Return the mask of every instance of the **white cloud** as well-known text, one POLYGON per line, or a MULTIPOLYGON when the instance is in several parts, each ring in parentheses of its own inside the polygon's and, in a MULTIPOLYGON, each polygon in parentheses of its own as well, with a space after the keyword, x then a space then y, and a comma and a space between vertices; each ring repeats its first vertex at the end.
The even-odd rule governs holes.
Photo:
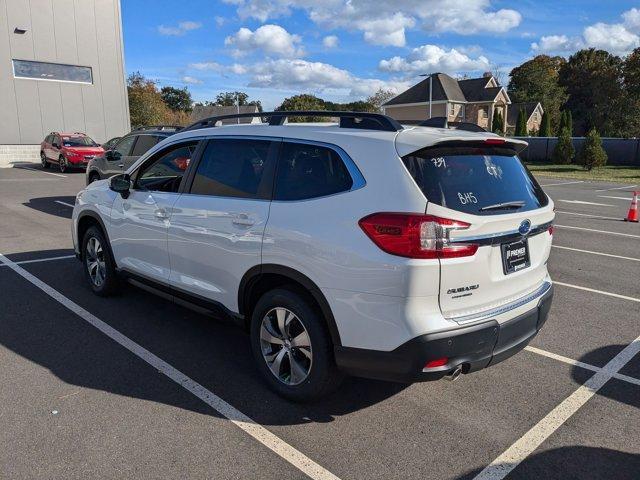
POLYGON ((532 43, 531 47, 533 51, 544 53, 570 54, 582 48, 595 48, 605 50, 613 54, 622 56, 626 55, 636 48, 640 47, 640 10, 634 8, 622 14, 623 23, 608 24, 601 22, 585 27, 581 36, 570 38, 565 35, 554 35, 542 37, 539 42, 532 43))
POLYGON ((182 77, 182 81, 185 83, 190 84, 201 84, 204 82, 203 81, 195 77, 186 75, 182 77))
POLYGON ((333 35, 329 35, 329 36, 324 37, 322 42, 324 47, 327 48, 335 48, 339 45, 339 40, 337 36, 333 35))
POLYGON ((239 64, 225 65, 220 64, 216 62, 200 62, 198 63, 192 63, 188 65, 188 69, 189 68, 201 71, 212 71, 216 73, 223 74, 229 74, 242 75, 247 73, 247 68, 244 66, 239 64))
POLYGON ((311 62, 300 59, 279 59, 265 61, 249 67, 251 78, 248 87, 256 87, 295 90, 302 92, 307 91, 321 92, 326 91, 342 91, 353 97, 362 97, 373 93, 380 88, 388 88, 397 93, 408 86, 407 82, 395 81, 386 82, 378 79, 359 78, 348 71, 323 62, 311 62))
POLYGON ((201 28, 202 24, 198 22, 190 21, 184 21, 175 26, 170 26, 160 25, 156 28, 161 35, 172 36, 181 36, 186 34, 187 32, 201 28))
POLYGON ((462 71, 480 71, 489 69, 489 60, 484 56, 479 56, 475 59, 455 49, 446 50, 436 45, 424 45, 413 49, 406 57, 395 56, 389 59, 379 61, 379 70, 386 72, 409 74, 414 75, 419 73, 442 72, 451 74, 462 71))
POLYGON ((219 16, 215 16, 214 19, 215 22, 217 27, 220 27, 224 25, 226 21, 227 20, 223 17, 219 16))
POLYGON ((463 35, 475 34, 481 32, 505 32, 518 26, 522 19, 521 14, 513 9, 492 10, 490 0, 404 0, 400 2, 388 2, 365 0, 223 0, 227 3, 236 5, 238 14, 242 18, 256 18, 262 22, 285 15, 289 15, 294 8, 304 10, 312 21, 324 28, 354 30, 361 31, 367 42, 379 45, 405 46, 405 32, 407 28, 421 27, 431 33, 454 32, 463 35))
POLYGON ((290 33, 279 25, 266 24, 253 31, 247 28, 241 28, 234 34, 225 38, 225 45, 233 48, 233 54, 236 56, 242 56, 255 51, 260 51, 268 55, 272 55, 289 58, 298 57, 304 54, 303 50, 299 45, 301 41, 301 37, 290 33))

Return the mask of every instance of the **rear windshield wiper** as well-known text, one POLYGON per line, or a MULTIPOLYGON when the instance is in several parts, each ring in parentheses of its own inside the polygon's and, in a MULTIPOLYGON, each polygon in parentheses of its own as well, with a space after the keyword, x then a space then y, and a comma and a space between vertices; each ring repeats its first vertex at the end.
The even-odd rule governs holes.
POLYGON ((523 207, 525 205, 525 201, 518 201, 504 202, 486 206, 480 208, 479 211, 497 210, 516 209, 523 207))

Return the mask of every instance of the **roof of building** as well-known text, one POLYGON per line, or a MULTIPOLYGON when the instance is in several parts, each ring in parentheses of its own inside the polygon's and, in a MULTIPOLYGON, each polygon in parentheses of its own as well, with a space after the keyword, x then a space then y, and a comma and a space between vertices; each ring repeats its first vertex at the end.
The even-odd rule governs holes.
MULTIPOLYGON (((503 88, 502 86, 486 87, 494 77, 490 76, 485 76, 478 78, 458 80, 444 73, 437 73, 432 75, 433 81, 433 90, 432 101, 475 102, 492 102, 503 88)), ((384 104, 386 106, 429 102, 429 76, 407 90, 401 93, 384 104)))
POLYGON ((524 108, 527 121, 529 120, 534 111, 539 104, 542 111, 542 107, 539 102, 524 102, 522 103, 514 103, 510 105, 507 114, 507 125, 515 126, 517 122, 517 118, 520 110, 524 108))
MULTIPOLYGON (((254 113, 258 112, 258 107, 254 105, 228 106, 208 105, 195 105, 191 114, 191 121, 195 122, 202 119, 215 116, 230 115, 238 113, 254 113)), ((223 124, 231 123, 235 124, 239 123, 242 124, 255 123, 255 120, 251 118, 242 118, 231 121, 223 121, 223 124)))

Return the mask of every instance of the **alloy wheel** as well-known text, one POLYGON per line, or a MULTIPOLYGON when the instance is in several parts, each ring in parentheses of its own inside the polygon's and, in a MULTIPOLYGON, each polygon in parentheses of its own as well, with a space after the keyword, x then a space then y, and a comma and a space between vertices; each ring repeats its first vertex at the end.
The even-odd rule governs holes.
POLYGON ((48 165, 45 154, 44 153, 40 153, 42 154, 40 155, 42 168, 47 168, 48 166, 48 165))
POLYGON ((59 168, 61 173, 64 173, 68 167, 66 158, 63 156, 62 155, 59 159, 59 168))
POLYGON ((283 307, 277 307, 268 311, 261 322, 260 331, 260 342, 263 357, 272 374, 286 385, 298 385, 307 379, 312 366, 312 349, 308 331, 300 319, 291 311, 283 307))
POLYGON ((101 287, 105 281, 106 275, 106 266, 103 248, 99 240, 95 237, 90 237, 87 243, 85 258, 86 266, 90 279, 94 286, 101 287))

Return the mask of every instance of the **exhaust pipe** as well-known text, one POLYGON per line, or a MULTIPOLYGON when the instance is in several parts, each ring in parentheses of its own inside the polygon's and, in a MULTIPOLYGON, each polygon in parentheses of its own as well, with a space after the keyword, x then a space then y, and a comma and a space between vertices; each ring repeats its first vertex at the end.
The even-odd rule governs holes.
POLYGON ((453 370, 444 377, 445 378, 450 381, 454 381, 457 380, 462 373, 462 365, 457 365, 459 366, 456 366, 454 370, 453 370))

